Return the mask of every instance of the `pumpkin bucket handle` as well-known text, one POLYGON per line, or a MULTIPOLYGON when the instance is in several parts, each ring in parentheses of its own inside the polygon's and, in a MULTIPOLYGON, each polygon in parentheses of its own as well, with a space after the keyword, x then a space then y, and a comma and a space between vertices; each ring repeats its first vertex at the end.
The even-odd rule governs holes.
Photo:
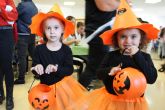
MULTIPOLYGON (((31 84, 29 89, 28 92, 29 93, 36 79, 34 77, 34 79, 31 84)), ((35 70, 32 70, 32 73, 37 76, 39 76, 35 70)))
MULTIPOLYGON (((34 77, 34 79, 31 84, 29 88, 28 93, 29 93, 32 88, 33 85, 36 79, 34 77)), ((56 83, 54 87, 53 86, 55 95, 56 98, 56 83)), ((33 71, 32 69, 32 73, 38 76, 39 76, 34 69, 33 71)))
POLYGON ((125 51, 127 48, 126 48, 122 51, 121 55, 122 53, 121 59, 121 63, 119 64, 120 68, 122 67, 122 63, 123 55, 125 51))

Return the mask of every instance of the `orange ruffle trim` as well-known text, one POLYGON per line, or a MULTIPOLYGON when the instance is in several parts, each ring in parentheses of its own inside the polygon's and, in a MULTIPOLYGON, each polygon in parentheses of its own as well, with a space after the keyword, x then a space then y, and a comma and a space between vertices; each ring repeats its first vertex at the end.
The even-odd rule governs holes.
POLYGON ((67 110, 148 110, 148 105, 144 97, 140 97, 135 99, 125 99, 121 98, 118 96, 110 94, 106 91, 105 87, 101 87, 103 88, 97 89, 95 90, 90 93, 84 97, 83 97, 77 102, 66 109, 67 110))
MULTIPOLYGON (((85 97, 85 94, 87 94, 87 90, 79 83, 74 78, 70 76, 65 77, 63 80, 62 80, 55 84, 50 86, 54 91, 56 99, 56 105, 55 103, 54 107, 50 107, 54 109, 47 109, 50 110, 66 110, 67 107, 74 104, 74 103, 78 101, 80 97, 85 97)), ((30 109, 33 110, 35 109, 30 109)))

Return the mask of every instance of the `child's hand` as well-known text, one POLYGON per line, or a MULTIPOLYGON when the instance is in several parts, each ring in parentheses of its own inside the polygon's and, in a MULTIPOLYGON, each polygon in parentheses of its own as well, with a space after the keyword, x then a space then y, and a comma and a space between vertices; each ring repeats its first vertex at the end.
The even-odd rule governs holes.
POLYGON ((77 44, 81 41, 79 39, 75 39, 76 46, 77 45, 79 45, 77 44))
POLYGON ((118 72, 121 71, 121 65, 119 64, 118 66, 114 67, 110 70, 110 74, 109 72, 108 75, 113 76, 118 72))
POLYGON ((37 64, 36 66, 31 68, 31 71, 34 71, 32 70, 36 71, 36 73, 40 75, 44 74, 44 69, 42 65, 41 64, 37 64))
POLYGON ((126 50, 125 48, 124 55, 130 55, 131 56, 135 54, 139 51, 139 48, 136 46, 130 46, 132 47, 128 47, 126 50))
POLYGON ((58 67, 57 63, 56 65, 49 64, 46 68, 45 73, 50 74, 52 72, 56 72, 58 68, 58 67))

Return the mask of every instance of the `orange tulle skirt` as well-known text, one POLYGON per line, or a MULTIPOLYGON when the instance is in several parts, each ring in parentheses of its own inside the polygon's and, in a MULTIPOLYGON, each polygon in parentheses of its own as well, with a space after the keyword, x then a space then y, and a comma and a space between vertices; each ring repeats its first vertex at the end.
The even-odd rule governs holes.
POLYGON ((97 89, 95 90, 90 93, 84 97, 82 97, 79 101, 67 108, 67 110, 148 110, 148 105, 144 97, 140 97, 135 99, 123 99, 118 96, 110 94, 106 91, 105 87, 101 87, 103 88, 97 89))
MULTIPOLYGON (((74 78, 70 76, 65 77, 63 80, 62 80, 55 84, 50 86, 53 90, 55 94, 56 102, 53 107, 50 107, 54 109, 47 109, 50 110, 66 110, 67 107, 74 104, 74 103, 78 101, 80 97, 85 97, 86 93, 87 95, 87 90, 79 83, 74 78)), ((33 110, 35 109, 30 109, 33 110)))

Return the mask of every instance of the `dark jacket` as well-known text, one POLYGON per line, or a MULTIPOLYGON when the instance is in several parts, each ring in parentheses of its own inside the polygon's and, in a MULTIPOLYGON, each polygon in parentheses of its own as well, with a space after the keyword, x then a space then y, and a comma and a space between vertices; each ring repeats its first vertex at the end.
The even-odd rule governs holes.
POLYGON ((25 33, 29 34, 31 33, 29 27, 29 26, 31 23, 31 18, 38 13, 38 9, 37 8, 33 2, 32 0, 22 0, 22 2, 18 4, 17 10, 18 12, 18 18, 17 23, 18 33, 25 33))

